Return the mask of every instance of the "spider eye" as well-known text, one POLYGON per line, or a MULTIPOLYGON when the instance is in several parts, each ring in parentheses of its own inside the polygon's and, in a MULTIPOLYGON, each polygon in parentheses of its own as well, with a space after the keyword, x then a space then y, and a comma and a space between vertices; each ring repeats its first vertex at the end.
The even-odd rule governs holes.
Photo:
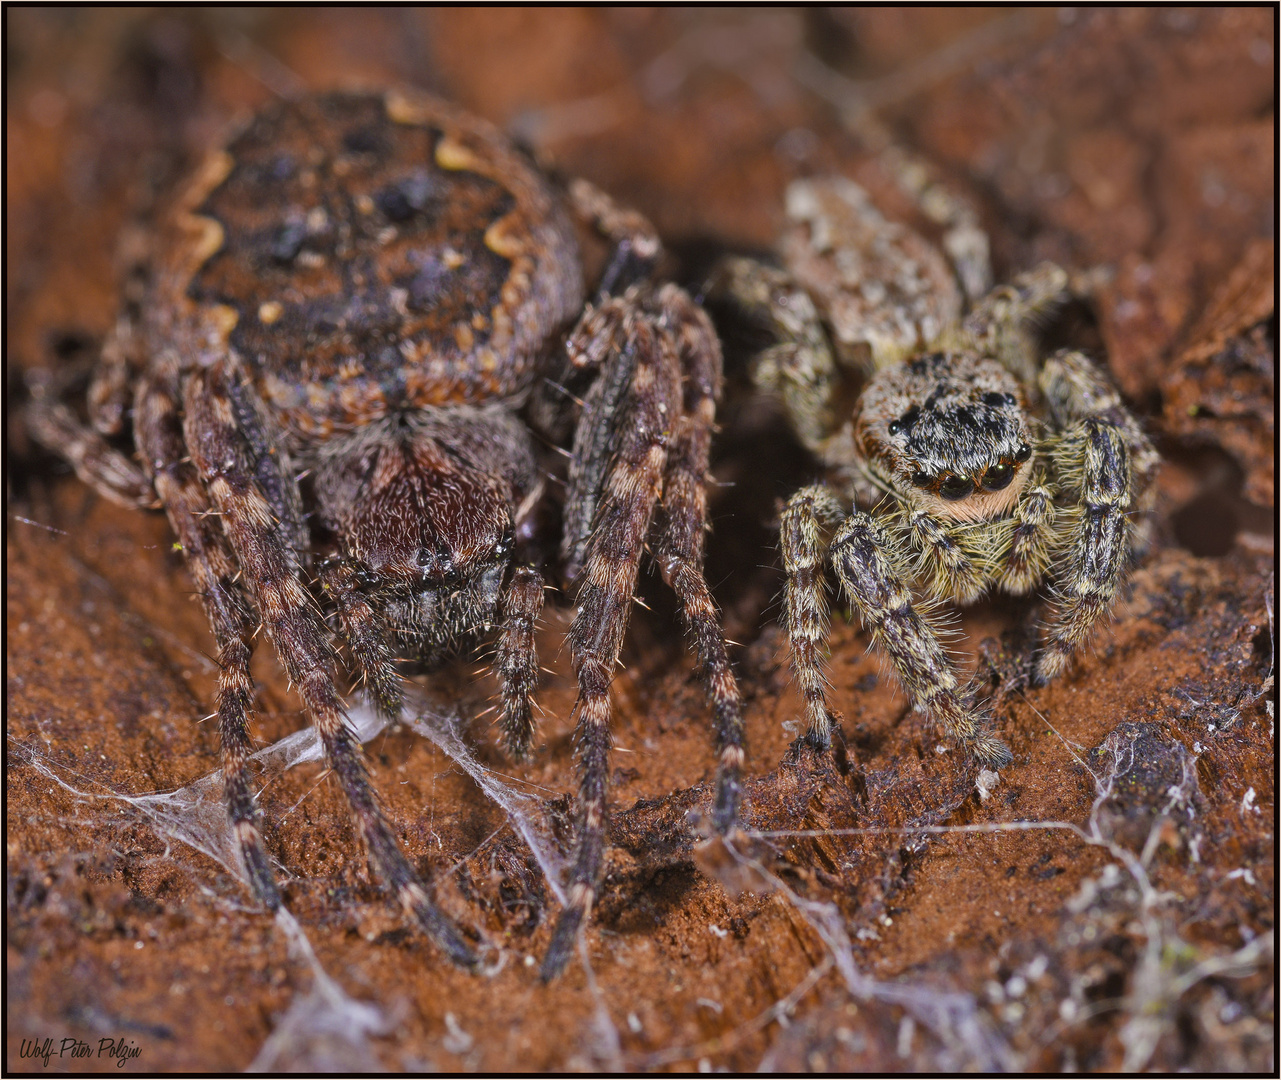
POLYGON ((437 540, 434 551, 426 547, 421 548, 416 560, 424 577, 436 582, 442 582, 448 580, 454 572, 454 551, 444 540, 437 540))
POLYGON ((916 471, 911 478, 911 483, 915 486, 923 488, 930 486, 932 482, 932 478, 928 473, 921 471, 916 471))
POLYGON ((903 431, 911 429, 916 423, 920 416, 920 406, 913 405, 900 416, 890 422, 887 426, 888 435, 894 436, 903 431))
POLYGON ((1013 466, 1007 463, 1000 463, 987 469, 982 480, 982 488, 988 491, 998 491, 1007 487, 1013 478, 1014 473, 1013 466))
POLYGON ((1032 451, 1030 447, 1025 443, 1021 443, 1017 449, 1014 456, 1015 460, 1020 463, 1025 462, 1030 458, 1032 451))
POLYGON ((972 479, 967 476, 954 474, 946 474, 940 482, 938 490, 940 497, 950 501, 957 501, 966 497, 975 489, 972 479))

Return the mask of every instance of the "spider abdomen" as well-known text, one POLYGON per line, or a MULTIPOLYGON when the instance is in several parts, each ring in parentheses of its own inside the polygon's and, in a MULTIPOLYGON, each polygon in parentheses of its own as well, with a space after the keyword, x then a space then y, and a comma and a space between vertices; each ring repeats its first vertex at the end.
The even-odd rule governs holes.
POLYGON ((225 341, 252 370, 256 388, 287 430, 302 438, 320 438, 367 423, 399 409, 484 401, 525 392, 537 372, 545 340, 582 310, 583 286, 575 235, 567 213, 543 177, 486 123, 424 95, 334 93, 281 102, 261 112, 213 158, 189 189, 173 225, 199 241, 172 245, 173 264, 161 268, 162 311, 186 311, 169 333, 210 346, 225 341))

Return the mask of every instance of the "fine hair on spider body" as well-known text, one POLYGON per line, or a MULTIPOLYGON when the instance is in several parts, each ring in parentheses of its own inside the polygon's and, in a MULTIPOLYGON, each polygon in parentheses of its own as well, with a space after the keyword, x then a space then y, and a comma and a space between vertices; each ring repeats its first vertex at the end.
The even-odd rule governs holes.
POLYGON ((538 670, 534 641, 548 573, 568 580, 578 609, 567 638, 578 683, 578 818, 567 896, 541 971, 545 980, 559 975, 592 908, 604 874, 611 683, 628 624, 639 565, 647 548, 681 605, 714 716, 718 768, 711 820, 725 834, 737 823, 743 758, 741 704, 718 614, 703 575, 708 453, 722 381, 720 344, 706 315, 682 289, 652 280, 661 247, 649 222, 583 181, 554 184, 489 125, 444 102, 412 91, 307 94, 266 106, 216 149, 156 217, 149 292, 104 347, 88 396, 88 425, 56 395, 37 395, 26 415, 33 437, 69 461, 86 484, 117 503, 165 510, 215 636, 220 673, 217 702, 226 803, 252 892, 272 912, 282 905, 249 770, 254 692, 249 663, 260 625, 303 703, 374 867, 412 919, 459 966, 481 966, 474 935, 445 916, 397 841, 353 732, 337 679, 343 658, 385 717, 400 716, 402 671, 430 667, 493 636, 505 741, 513 758, 530 751, 538 670), (540 543, 538 506, 546 491, 541 443, 573 430, 562 534, 540 543), (574 220, 597 232, 613 250, 595 299, 588 304, 574 220), (589 386, 577 411, 544 399, 557 358, 589 386), (111 443, 130 427, 136 458, 111 443), (560 549, 550 568, 536 553, 560 549))
MULTIPOLYGON (((1047 262, 992 290, 986 240, 975 242, 974 215, 954 200, 943 200, 944 247, 965 257, 958 266, 908 226, 885 219, 860 186, 842 177, 821 177, 793 183, 787 193, 788 228, 779 246, 781 267, 738 256, 722 260, 708 284, 708 301, 727 320, 743 321, 768 343, 751 361, 755 385, 779 400, 797 437, 827 469, 828 479, 793 493, 780 516, 780 546, 786 578, 784 604, 794 679, 805 705, 809 741, 827 748, 833 723, 822 659, 828 628, 827 576, 830 571, 913 702, 983 764, 998 768, 1012 761, 988 711, 942 646, 944 605, 968 604, 993 589, 1020 596, 1042 590, 1050 605, 1029 677, 1037 683, 1056 678, 1110 610, 1125 576, 1144 546, 1158 455, 1105 373, 1078 350, 1062 349, 1045 358, 1038 349, 1036 325, 1063 300, 1088 293, 1088 283, 1047 262), (846 387, 861 382, 856 399, 846 387)), ((916 178, 900 186, 922 190, 916 178)))

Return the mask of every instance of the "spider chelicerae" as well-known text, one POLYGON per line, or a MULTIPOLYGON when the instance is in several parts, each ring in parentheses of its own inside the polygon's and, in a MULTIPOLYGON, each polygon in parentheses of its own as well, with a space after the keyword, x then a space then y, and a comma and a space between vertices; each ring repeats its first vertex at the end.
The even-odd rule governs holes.
POLYGON ((788 228, 780 246, 782 268, 739 257, 723 260, 709 285, 709 300, 769 341, 752 363, 755 385, 779 397, 795 434, 828 469, 831 481, 804 487, 789 498, 781 517, 780 544, 786 579, 784 605, 794 678, 805 701, 809 741, 825 749, 834 723, 822 672, 829 611, 825 580, 828 568, 913 701, 984 764, 998 768, 1012 759, 988 712, 942 646, 943 603, 967 604, 993 588, 1020 595, 1044 587, 1050 602, 1031 676, 1038 682, 1056 677, 1110 609, 1145 535, 1142 511, 1148 507, 1157 454, 1104 372, 1077 350, 1039 355, 1036 327, 1048 311, 1089 287, 1048 262, 991 291, 986 240, 966 206, 909 171, 902 184, 945 231, 944 243, 952 262, 914 230, 885 218, 858 184, 835 176, 794 182, 787 193, 788 228))
POLYGON ((31 433, 106 497, 131 505, 165 509, 217 640, 220 677, 217 701, 227 805, 252 892, 272 911, 282 904, 248 770, 254 691, 248 663, 261 625, 304 703, 375 867, 409 914, 457 964, 477 966, 475 944, 440 911, 394 837, 347 719, 338 683, 339 657, 326 612, 379 710, 393 718, 401 712, 401 666, 430 665, 497 632, 496 661, 506 742, 515 757, 529 750, 537 672, 534 637, 545 588, 537 526, 546 470, 530 418, 572 439, 558 561, 577 606, 568 641, 578 682, 579 820, 567 896, 541 971, 548 979, 563 969, 603 877, 610 689, 645 547, 680 601, 716 717, 719 762, 712 822, 724 834, 737 816, 743 755, 740 698, 702 568, 709 442, 722 381, 720 345, 706 316, 682 289, 651 281, 660 246, 650 224, 583 181, 554 184, 486 123, 424 94, 339 92, 280 101, 265 109, 218 149, 158 218, 148 293, 105 347, 89 392, 89 427, 54 392, 36 397, 26 415, 31 433), (587 306, 574 217, 598 231, 613 247, 595 300, 587 306), (583 393, 576 415, 541 393, 563 366, 583 393), (138 462, 108 442, 131 426, 138 462))

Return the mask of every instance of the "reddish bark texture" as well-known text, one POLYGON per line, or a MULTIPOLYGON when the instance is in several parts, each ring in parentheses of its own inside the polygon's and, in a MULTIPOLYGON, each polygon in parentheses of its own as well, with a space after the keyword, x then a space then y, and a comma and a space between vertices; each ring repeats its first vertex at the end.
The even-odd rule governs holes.
MULTIPOLYGON (((725 610, 748 710, 747 825, 762 832, 818 831, 752 841, 751 856, 773 879, 716 850, 694 852, 688 810, 707 807, 713 763, 707 711, 660 582, 642 583, 656 610, 637 613, 617 681, 610 873, 586 943, 595 983, 578 962, 550 988, 535 977, 556 909, 537 867, 499 808, 425 739, 399 729, 369 745, 375 778, 410 857, 438 881, 442 904, 504 946, 507 964, 492 978, 462 974, 405 925, 370 875, 336 785, 313 763, 273 778, 262 797, 288 899, 322 965, 350 997, 382 1008, 386 1030, 367 1039, 291 1025, 314 983, 279 931, 217 863, 158 834, 138 811, 105 795, 179 789, 216 767, 213 643, 163 519, 102 502, 26 441, 12 415, 7 524, 8 1069, 43 1070, 22 1044, 53 1038, 50 1068, 110 1069, 100 1039, 138 1048, 124 1070, 220 1070, 269 1065, 505 1070, 538 1068, 947 1069, 963 1067, 1269 1069, 1273 1060, 1274 758, 1272 580, 1275 339, 1274 13, 1270 9, 842 12, 235 10, 185 13, 17 9, 9 11, 7 298, 10 403, 21 402, 24 370, 85 366, 113 321, 139 214, 231 117, 292 88, 407 82, 437 91, 519 134, 539 153, 649 214, 672 249, 672 272, 695 283, 717 251, 768 249, 781 222, 783 188, 792 176, 835 169, 874 175, 841 113, 862 101, 979 206, 1001 275, 1044 259, 1114 270, 1086 324, 1164 454, 1155 544, 1116 619, 1070 674, 1045 690, 1007 692, 1036 605, 992 601, 965 613, 958 649, 978 659, 1015 761, 981 801, 972 767, 914 715, 855 625, 833 626, 831 678, 848 753, 830 761, 788 748, 801 709, 787 674, 772 528, 779 500, 814 473, 773 412, 732 386, 715 461, 708 578, 725 610), (925 826, 1093 821, 1096 844, 1062 828, 926 833, 925 826), (89 1044, 90 1058, 57 1057, 65 1038, 89 1044), (818 95, 810 55, 835 72, 818 95)), ((485 720, 467 734, 486 766, 530 784, 563 826, 573 783, 566 611, 549 605, 540 639, 546 715, 531 763, 510 766, 485 720)), ((299 707, 267 649, 259 651, 261 740, 279 739, 300 724, 299 707)), ((434 699, 477 716, 495 690, 461 664, 431 681, 434 699)))

